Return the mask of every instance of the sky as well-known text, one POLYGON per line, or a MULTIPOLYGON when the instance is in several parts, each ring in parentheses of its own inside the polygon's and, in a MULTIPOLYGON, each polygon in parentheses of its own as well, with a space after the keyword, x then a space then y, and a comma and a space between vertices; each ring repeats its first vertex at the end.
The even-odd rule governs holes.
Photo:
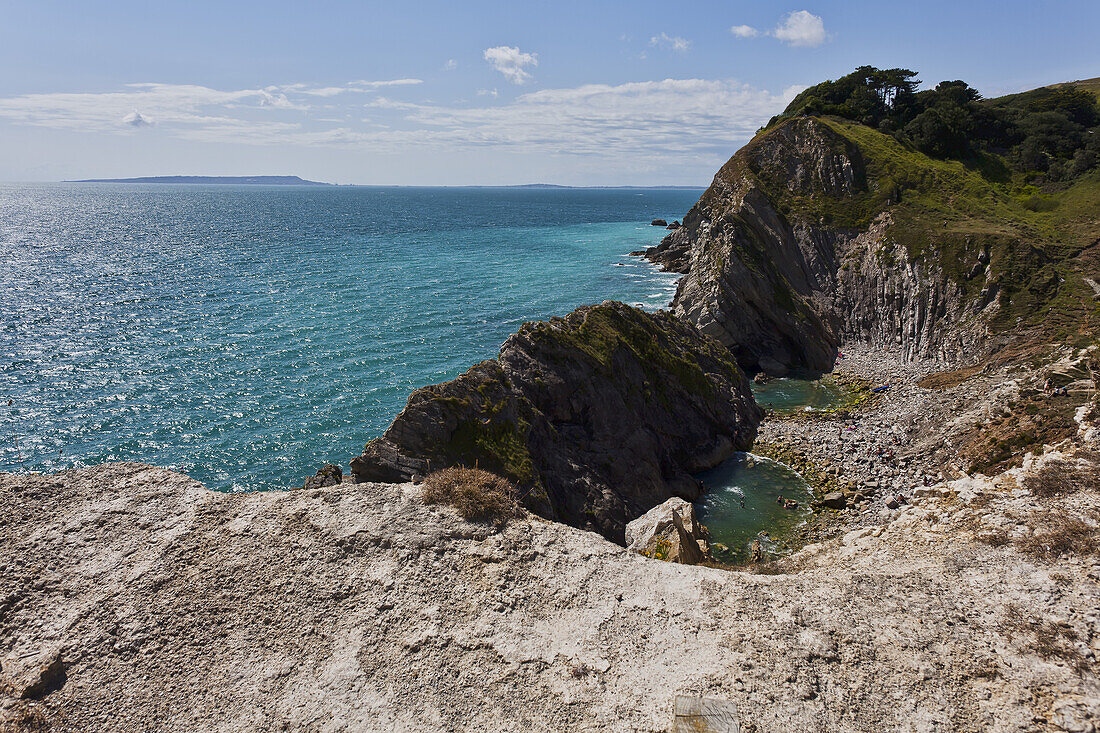
POLYGON ((410 1, 210 2, 0 0, 0 181, 26 181, 158 175, 293 175, 329 182, 386 185, 500 185, 538 183, 573 185, 707 185, 719 166, 803 88, 863 65, 912 68, 926 84, 962 78, 988 97, 1100 74, 1095 29, 1100 26, 1100 1, 1088 0, 873 2, 649 1, 410 1))

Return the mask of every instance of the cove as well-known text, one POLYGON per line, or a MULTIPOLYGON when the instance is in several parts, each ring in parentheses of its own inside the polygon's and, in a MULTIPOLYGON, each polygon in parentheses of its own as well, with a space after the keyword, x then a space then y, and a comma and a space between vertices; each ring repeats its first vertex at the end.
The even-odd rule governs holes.
POLYGON ((812 375, 795 373, 788 377, 773 378, 762 384, 752 382, 751 387, 756 401, 763 408, 782 413, 788 413, 803 410, 825 410, 842 405, 846 398, 846 391, 829 375, 817 378, 812 375))
MULTIPOLYGON (((698 476, 708 491, 696 505, 700 521, 709 528, 715 558, 721 562, 740 563, 749 561, 751 543, 763 530, 773 538, 781 537, 803 523, 812 512, 809 503, 813 498, 810 487, 798 473, 784 463, 742 451, 717 467, 698 476), (776 501, 781 496, 798 502, 797 508, 787 509, 776 501)), ((774 539, 761 539, 765 550, 774 553, 779 549, 774 539)))

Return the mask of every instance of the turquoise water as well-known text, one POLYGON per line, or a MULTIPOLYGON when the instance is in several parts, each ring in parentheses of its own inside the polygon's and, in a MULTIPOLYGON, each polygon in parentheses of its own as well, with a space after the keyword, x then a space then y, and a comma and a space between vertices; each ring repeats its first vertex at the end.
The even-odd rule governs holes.
MULTIPOLYGON (((749 545, 763 530, 773 537, 778 537, 803 523, 811 513, 809 503, 813 497, 809 486, 797 472, 784 464, 749 453, 739 453, 720 466, 699 476, 708 492, 696 506, 700 519, 709 529, 712 541, 724 545, 727 549, 715 548, 714 553, 717 559, 729 562, 743 562, 749 559, 749 545), (780 496, 798 501, 798 508, 786 509, 775 500, 780 496)), ((775 542, 764 540, 765 550, 776 550, 775 542)))
POLYGON ((51 184, 0 187, 0 470, 49 470, 114 460, 137 460, 180 469, 211 487, 235 491, 293 486, 325 462, 345 463, 389 424, 413 389, 455 377, 477 361, 494 356, 503 340, 525 321, 566 313, 579 305, 617 299, 653 308, 668 304, 676 279, 625 253, 658 243, 665 230, 647 225, 652 218, 680 218, 701 191, 360 188, 51 184))
POLYGON ((774 378, 762 385, 752 383, 752 390, 757 401, 764 408, 787 413, 808 409, 826 409, 843 404, 846 398, 845 390, 829 377, 813 378, 798 375, 790 377, 774 378))

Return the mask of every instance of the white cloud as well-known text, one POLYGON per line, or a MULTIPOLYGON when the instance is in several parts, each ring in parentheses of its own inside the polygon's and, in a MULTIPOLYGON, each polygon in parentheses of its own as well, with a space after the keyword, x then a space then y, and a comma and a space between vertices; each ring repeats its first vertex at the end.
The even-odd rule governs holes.
POLYGON ((388 87, 417 85, 424 82, 420 79, 405 78, 401 79, 375 81, 361 80, 351 81, 339 86, 312 87, 301 83, 267 87, 265 91, 272 92, 279 91, 284 93, 297 94, 319 97, 332 97, 346 93, 363 93, 372 92, 380 88, 388 87))
POLYGON ((821 45, 827 37, 822 18, 804 10, 789 13, 781 19, 775 30, 771 34, 777 39, 792 46, 809 47, 815 47, 821 45))
POLYGON ((801 87, 790 88, 779 95, 728 80, 670 79, 617 85, 592 84, 574 88, 543 90, 522 95, 506 105, 463 108, 419 105, 405 119, 425 130, 420 140, 454 149, 490 146, 531 152, 602 157, 629 156, 674 156, 719 151, 726 156, 796 95, 801 87))
MULTIPOLYGON (((724 159, 801 90, 797 86, 776 94, 730 80, 669 79, 612 85, 596 84, 531 92, 501 104, 494 98, 496 90, 485 90, 478 102, 444 105, 374 96, 353 104, 334 95, 325 106, 311 107, 297 103, 322 87, 275 85, 261 89, 221 90, 195 85, 140 84, 105 93, 46 93, 0 98, 0 117, 23 124, 87 132, 113 134, 155 123, 162 135, 194 141, 260 145, 343 147, 366 153, 409 154, 416 150, 449 152, 493 150, 576 158, 577 164, 620 169, 631 161, 645 161, 645 166, 680 166, 689 158, 710 166, 724 159), (285 97, 291 107, 273 106, 285 97)), ((360 82, 361 87, 402 86, 388 82, 360 82)))
POLYGON ((151 126, 155 123, 151 118, 141 114, 137 110, 133 110, 122 118, 122 121, 125 125, 136 128, 151 126))
POLYGON ((478 97, 479 96, 490 96, 495 98, 499 95, 499 91, 495 88, 490 90, 488 89, 478 89, 476 93, 478 97))
POLYGON ((670 36, 663 31, 659 36, 651 36, 649 45, 681 53, 688 51, 691 46, 691 41, 678 36, 670 36))
POLYGON ((423 80, 416 78, 400 78, 391 80, 375 81, 359 80, 348 82, 348 86, 352 88, 363 89, 375 89, 385 87, 421 85, 423 80))
POLYGON ((486 49, 483 53, 483 57, 498 71, 514 84, 521 85, 532 79, 531 74, 524 69, 529 66, 538 66, 537 54, 523 52, 517 47, 499 46, 486 49))
POLYGON ((748 25, 737 25, 730 28, 730 32, 736 37, 741 38, 750 38, 758 36, 761 33, 755 28, 748 25))
POLYGON ((456 69, 458 65, 456 59, 449 59, 443 64, 443 69, 448 71, 456 69))

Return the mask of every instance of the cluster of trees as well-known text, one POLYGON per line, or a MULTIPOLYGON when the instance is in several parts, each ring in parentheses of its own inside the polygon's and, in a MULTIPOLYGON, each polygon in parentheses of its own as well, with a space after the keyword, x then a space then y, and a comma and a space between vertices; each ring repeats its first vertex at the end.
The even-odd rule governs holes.
POLYGON ((1100 160, 1100 108, 1092 92, 1069 85, 1049 87, 987 101, 964 81, 943 81, 933 89, 918 91, 917 73, 907 69, 879 69, 866 65, 837 80, 823 82, 800 93, 777 119, 799 115, 833 115, 860 122, 909 142, 928 155, 940 158, 966 159, 981 151, 1004 155, 1013 169, 1055 180, 1067 180, 1095 168, 1100 160))

